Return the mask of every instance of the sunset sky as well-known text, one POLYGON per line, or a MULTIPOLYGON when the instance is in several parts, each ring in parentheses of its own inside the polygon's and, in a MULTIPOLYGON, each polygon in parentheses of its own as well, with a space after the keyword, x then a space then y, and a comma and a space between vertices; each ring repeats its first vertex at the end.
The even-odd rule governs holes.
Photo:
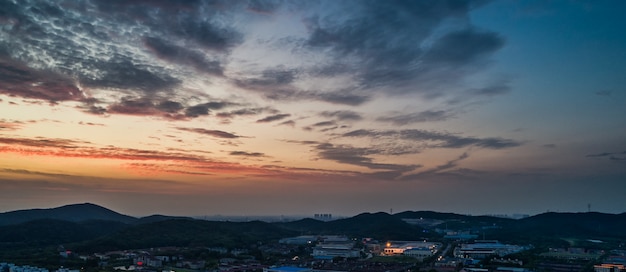
POLYGON ((473 214, 539 213, 549 211, 580 212, 589 210, 614 213, 626 211, 626 1, 333 1, 181 1, 125 0, 55 1, 11 0, 0 2, 0 212, 90 202, 130 215, 311 215, 315 213, 354 215, 362 212, 424 210, 473 214))

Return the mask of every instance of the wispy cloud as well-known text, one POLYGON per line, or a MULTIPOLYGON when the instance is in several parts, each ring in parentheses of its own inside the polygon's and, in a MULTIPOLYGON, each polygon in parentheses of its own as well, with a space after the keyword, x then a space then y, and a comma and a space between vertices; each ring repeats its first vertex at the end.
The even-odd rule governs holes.
POLYGON ((345 110, 343 111, 324 111, 319 114, 320 116, 328 118, 335 118, 340 121, 358 121, 363 119, 363 118, 359 113, 352 111, 345 110))
POLYGON ((406 114, 400 114, 384 116, 378 118, 375 120, 382 122, 388 122, 399 126, 411 124, 415 123, 430 122, 444 121, 454 116, 454 114, 450 112, 441 110, 437 111, 424 111, 406 114))
POLYGON ((237 151, 232 151, 228 153, 233 156, 253 157, 265 157, 267 156, 263 153, 259 152, 255 152, 237 151))
POLYGON ((622 151, 624 152, 608 152, 593 154, 586 155, 586 157, 591 158, 607 159, 611 161, 620 162, 626 161, 626 151, 622 151))
POLYGON ((191 128, 177 127, 176 129, 183 131, 192 132, 206 135, 219 138, 234 139, 242 137, 238 135, 231 133, 219 130, 211 130, 200 128, 191 128))
POLYGON ((341 134, 342 137, 363 137, 379 139, 381 138, 396 139, 419 142, 424 142, 428 147, 435 148, 460 148, 474 146, 491 149, 499 149, 515 147, 522 145, 522 143, 514 140, 501 138, 492 138, 465 137, 450 133, 429 131, 416 129, 396 130, 372 130, 360 129, 341 134))
POLYGON ((284 119, 291 116, 291 114, 275 114, 277 115, 273 115, 265 117, 256 121, 258 123, 266 123, 270 122, 277 121, 284 119))

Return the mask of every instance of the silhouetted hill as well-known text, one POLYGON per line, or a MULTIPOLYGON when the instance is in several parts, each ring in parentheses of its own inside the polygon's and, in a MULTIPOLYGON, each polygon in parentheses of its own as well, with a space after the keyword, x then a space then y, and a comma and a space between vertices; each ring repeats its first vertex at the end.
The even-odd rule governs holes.
POLYGON ((173 216, 159 215, 150 215, 152 216, 142 217, 133 222, 133 224, 145 224, 152 223, 169 220, 182 219, 194 219, 190 217, 173 216))
POLYGON ((346 235, 350 237, 372 237, 377 239, 390 240, 403 240, 418 239, 426 237, 431 237, 435 235, 426 231, 420 227, 411 225, 405 222, 400 218, 381 212, 377 213, 364 213, 353 217, 326 222, 311 219, 307 219, 286 223, 280 223, 281 226, 304 233, 313 234, 331 234, 346 235))
POLYGON ((3 249, 10 248, 17 248, 27 246, 56 246, 64 243, 77 242, 96 238, 104 235, 113 233, 127 227, 124 223, 113 221, 92 220, 79 222, 74 222, 51 219, 39 219, 15 225, 0 226, 0 245, 3 249))
POLYGON ((617 215, 591 212, 589 213, 560 213, 550 212, 518 220, 504 227, 486 232, 489 239, 497 239, 514 243, 518 243, 533 244, 537 246, 551 247, 560 246, 564 247, 573 246, 583 246, 579 243, 589 243, 588 239, 599 240, 609 243, 626 238, 626 217, 622 214, 617 215))
POLYGON ((289 230, 297 231, 303 234, 314 234, 310 231, 321 229, 326 222, 310 218, 306 218, 298 220, 294 221, 288 222, 273 223, 276 225, 280 226, 289 230))
POLYGON ((532 230, 545 232, 549 234, 574 235, 590 235, 601 236, 605 235, 614 236, 626 237, 626 216, 623 214, 608 214, 595 212, 579 213, 556 213, 552 212, 537 215, 519 220, 517 228, 523 230, 532 230))
POLYGON ((95 252, 99 251, 144 248, 167 246, 216 246, 229 248, 242 247, 259 242, 265 242, 295 235, 298 233, 268 223, 259 221, 245 222, 224 222, 189 219, 175 219, 132 226, 113 234, 90 241, 79 246, 82 250, 95 252))
POLYGON ((0 226, 24 223, 30 221, 44 219, 51 219, 76 222, 91 220, 98 220, 115 221, 125 223, 130 223, 136 220, 136 218, 118 213, 103 207, 89 203, 85 203, 83 204, 73 204, 55 208, 45 209, 38 209, 22 210, 0 213, 0 226))
POLYGON ((422 218, 442 220, 465 220, 472 216, 463 215, 452 213, 445 213, 430 211, 407 211, 403 212, 397 213, 393 215, 394 217, 410 219, 417 219, 422 218))

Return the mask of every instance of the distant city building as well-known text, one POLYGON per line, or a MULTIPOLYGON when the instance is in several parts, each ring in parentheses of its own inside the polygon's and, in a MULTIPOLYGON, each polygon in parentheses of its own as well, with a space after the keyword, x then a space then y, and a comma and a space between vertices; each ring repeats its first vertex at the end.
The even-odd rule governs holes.
POLYGON ((329 221, 332 220, 332 214, 328 214, 330 213, 326 214, 314 214, 314 219, 325 221, 329 221))

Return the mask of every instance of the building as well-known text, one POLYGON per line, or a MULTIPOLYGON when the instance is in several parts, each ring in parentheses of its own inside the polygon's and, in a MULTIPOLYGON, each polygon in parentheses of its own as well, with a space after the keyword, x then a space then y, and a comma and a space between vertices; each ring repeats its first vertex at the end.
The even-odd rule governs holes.
POLYGON ((265 268, 264 267, 263 272, 312 272, 313 270, 309 268, 294 267, 286 266, 283 266, 279 267, 273 267, 265 268))
POLYGON ((483 259, 490 256, 503 256, 521 251, 527 249, 521 246, 515 245, 503 244, 497 241, 493 240, 479 240, 474 243, 462 244, 454 250, 454 256, 457 257, 462 258, 483 259))
POLYGON ((626 270, 626 266, 622 264, 602 264, 598 265, 594 265, 594 271, 597 272, 625 272, 626 270))
POLYGON ((317 237, 315 236, 309 235, 306 235, 302 236, 292 237, 280 239, 279 242, 281 244, 302 245, 310 244, 317 241, 317 237))
POLYGON ((336 257, 347 258, 356 258, 360 257, 360 250, 354 248, 354 243, 350 241, 344 242, 327 242, 319 243, 313 250, 312 256, 317 259, 332 259, 336 257))
POLYGON ((315 214, 314 217, 314 219, 324 221, 331 221, 332 219, 332 214, 315 214))
POLYGON ((411 256, 423 261, 423 259, 434 255, 438 250, 441 244, 429 242, 409 241, 389 241, 383 251, 383 255, 391 256, 392 255, 402 255, 411 256))

